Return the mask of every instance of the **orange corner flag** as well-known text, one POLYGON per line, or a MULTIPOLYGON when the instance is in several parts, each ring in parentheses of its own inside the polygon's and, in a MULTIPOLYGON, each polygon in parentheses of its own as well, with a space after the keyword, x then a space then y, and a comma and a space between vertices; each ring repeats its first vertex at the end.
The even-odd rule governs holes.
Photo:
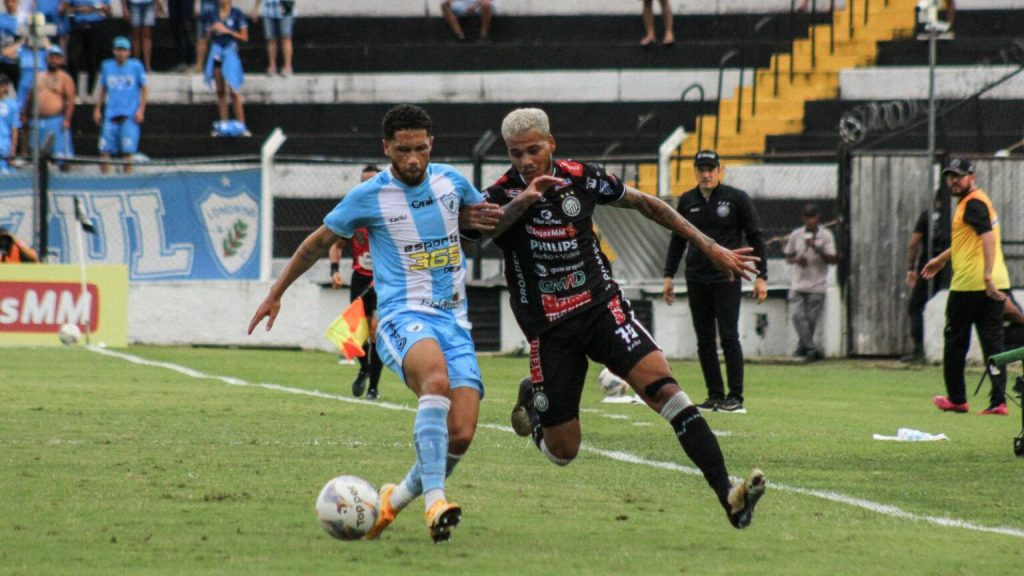
POLYGON ((369 328, 362 297, 358 297, 328 327, 324 336, 331 342, 335 344, 346 359, 351 359, 364 356, 363 346, 369 335, 369 328))

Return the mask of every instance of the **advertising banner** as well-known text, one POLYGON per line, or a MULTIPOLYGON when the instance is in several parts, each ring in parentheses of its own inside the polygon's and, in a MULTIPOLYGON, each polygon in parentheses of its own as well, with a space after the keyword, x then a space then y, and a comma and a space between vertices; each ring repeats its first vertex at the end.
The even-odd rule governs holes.
POLYGON ((86 268, 86 285, 84 293, 81 284, 81 268, 77 265, 0 264, 0 345, 62 345, 58 335, 62 326, 66 324, 76 325, 83 336, 88 333, 91 343, 119 347, 127 346, 128 269, 123 265, 91 265, 86 268))
MULTIPOLYGON (((47 263, 79 263, 79 252, 75 200, 79 200, 85 220, 95 229, 95 234, 84 235, 84 258, 87 264, 125 264, 131 281, 162 280, 258 279, 260 271, 260 170, 250 169, 212 172, 178 172, 111 177, 83 177, 54 174, 50 176, 48 253, 47 263)), ((0 177, 0 226, 9 229, 19 238, 30 241, 35 224, 35 202, 29 177, 0 177)))

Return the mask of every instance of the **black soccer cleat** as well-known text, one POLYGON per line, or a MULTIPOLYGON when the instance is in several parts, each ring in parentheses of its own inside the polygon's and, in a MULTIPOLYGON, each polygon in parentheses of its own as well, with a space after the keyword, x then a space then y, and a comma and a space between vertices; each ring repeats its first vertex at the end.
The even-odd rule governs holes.
POLYGON ((533 403, 533 388, 530 377, 526 377, 520 382, 517 401, 510 415, 511 424, 515 432, 519 436, 526 437, 531 436, 533 426, 531 412, 535 411, 533 403))
POLYGON ((751 522, 755 506, 765 491, 767 482, 762 471, 754 468, 744 481, 734 486, 730 491, 727 499, 730 506, 728 517, 731 524, 738 529, 746 528, 751 522))
POLYGON ((369 373, 364 370, 360 370, 355 380, 352 385, 352 393, 354 397, 358 397, 362 396, 366 386, 367 381, 369 377, 369 373))

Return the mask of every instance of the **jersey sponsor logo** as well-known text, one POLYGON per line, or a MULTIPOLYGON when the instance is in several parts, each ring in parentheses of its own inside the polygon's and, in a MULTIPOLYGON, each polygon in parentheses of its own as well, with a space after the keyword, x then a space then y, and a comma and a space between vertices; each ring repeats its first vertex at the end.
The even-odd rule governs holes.
POLYGON ((420 305, 445 310, 453 310, 458 309, 461 303, 460 296, 457 292, 449 298, 433 300, 427 299, 421 299, 420 305))
POLYGON ((720 218, 724 218, 728 216, 731 212, 731 207, 729 203, 722 201, 724 202, 719 202, 716 208, 716 213, 720 218))
POLYGON ((597 187, 597 180, 591 177, 587 177, 585 186, 586 190, 595 190, 597 187))
POLYGON ((566 172, 575 177, 582 177, 584 168, 581 163, 573 161, 565 161, 561 160, 556 162, 559 167, 566 172))
POLYGON ((575 271, 583 268, 587 262, 581 261, 571 264, 554 267, 550 269, 550 273, 557 274, 575 271))
POLYGON ((512 255, 513 271, 515 275, 519 296, 519 301, 521 304, 525 304, 529 303, 527 284, 518 256, 514 251, 512 255))
POLYGON ((610 196, 616 194, 611 184, 607 181, 602 180, 601 183, 599 193, 604 196, 610 196))
POLYGON ((562 210, 567 216, 572 217, 578 216, 581 211, 581 202, 574 196, 569 196, 564 199, 561 206, 562 210))
POLYGON ((513 199, 523 192, 523 190, 521 189, 507 189, 505 192, 507 196, 509 199, 513 199))
POLYGON ((543 264, 535 261, 534 266, 534 270, 537 275, 541 277, 546 277, 549 275, 549 271, 547 267, 543 264))
POLYGON ((620 300, 618 296, 617 296, 608 301, 608 308, 612 315, 617 325, 623 325, 626 321, 626 316, 621 306, 620 300))
POLYGON ((109 90, 129 90, 135 88, 136 84, 136 79, 134 75, 126 74, 118 74, 116 75, 109 75, 106 79, 106 88, 109 90))
POLYGON ((577 271, 562 277, 542 280, 538 286, 542 293, 555 293, 580 287, 584 285, 587 279, 586 274, 582 271, 577 271))
POLYGON ((548 262, 569 260, 577 258, 581 255, 581 250, 571 250, 567 252, 546 253, 542 252, 536 252, 531 255, 533 259, 538 260, 548 261, 548 262))
POLYGON ((406 332, 411 333, 418 333, 422 331, 424 327, 423 324, 417 322, 409 325, 406 328, 406 332))
POLYGON ((429 206, 433 205, 435 203, 435 199, 432 197, 426 199, 420 200, 415 200, 410 203, 410 206, 414 209, 418 209, 429 206))
POLYGON ((230 275, 235 273, 248 262, 257 245, 259 214, 259 207, 254 199, 242 189, 230 198, 212 190, 199 206, 206 233, 221 267, 230 275))
POLYGON ((536 238, 545 240, 554 239, 574 238, 577 233, 574 225, 570 224, 562 227, 541 227, 529 225, 526 226, 527 233, 536 238))
POLYGON ((401 215, 393 217, 389 217, 387 221, 392 224, 395 223, 406 221, 409 217, 405 214, 401 214, 401 215))
POLYGON ((575 239, 566 240, 557 242, 552 242, 530 239, 530 248, 532 251, 556 253, 559 253, 578 249, 578 241, 575 239))
POLYGON ((508 175, 504 174, 495 182, 495 186, 500 186, 507 182, 508 180, 508 175))
POLYGON ((403 351, 408 341, 407 337, 402 335, 393 320, 387 320, 381 330, 390 341, 392 345, 396 348, 399 353, 403 351))
POLYGON ((530 372, 531 382, 543 382, 544 378, 539 355, 539 338, 534 338, 530 340, 530 372))
POLYGON ((454 192, 449 192, 444 194, 439 198, 442 204, 451 214, 455 214, 458 212, 459 202, 457 197, 454 192))
POLYGON ((445 247, 453 243, 457 243, 459 239, 459 234, 456 232, 446 237, 407 245, 402 248, 405 253, 428 250, 440 247, 445 247))
POLYGON ((578 309, 592 301, 592 296, 588 291, 580 294, 559 298, 549 294, 545 294, 541 296, 541 301, 547 321, 553 321, 558 319, 572 311, 578 309))
POLYGON ((94 284, 87 284, 85 293, 81 293, 81 286, 77 283, 47 282, 5 282, 0 285, 0 326, 4 331, 42 333, 57 333, 63 324, 68 323, 78 325, 84 332, 87 319, 91 333, 98 329, 100 316, 99 311, 99 287, 94 284))

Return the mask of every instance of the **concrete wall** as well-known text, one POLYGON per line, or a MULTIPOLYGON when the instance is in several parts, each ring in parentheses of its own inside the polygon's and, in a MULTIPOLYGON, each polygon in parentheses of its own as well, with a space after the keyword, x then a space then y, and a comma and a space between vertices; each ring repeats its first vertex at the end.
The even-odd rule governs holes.
MULTIPOLYGON (((441 0, 385 0, 381 1, 355 0, 298 0, 297 13, 300 17, 315 15, 360 16, 440 16, 441 0)), ((511 15, 633 14, 639 17, 642 4, 633 0, 559 0, 555 2, 548 0, 497 0, 500 13, 511 15)), ((697 3, 690 0, 671 0, 672 11, 677 14, 700 14, 789 12, 792 0, 703 0, 697 3)), ((818 0, 819 9, 827 9, 828 0, 818 0)), ((844 6, 846 0, 836 0, 837 8, 844 6)), ((1008 0, 973 0, 1003 2, 1008 0)), ((654 11, 660 15, 660 7, 654 11)))
MULTIPOLYGON (((926 360, 932 363, 942 363, 944 340, 943 334, 945 325, 945 311, 949 292, 944 290, 935 295, 928 303, 925 310, 924 339, 926 360)), ((976 329, 972 333, 971 344, 969 349, 968 360, 975 363, 981 363, 983 358, 976 329)), ((1020 302, 1024 292, 1020 290, 1013 290, 1014 297, 1020 302)), ((967 381, 969 391, 977 381, 967 381)))
MULTIPOLYGON (((333 351, 333 347, 323 336, 326 327, 348 304, 348 290, 332 290, 301 279, 286 292, 279 315, 272 331, 267 332, 263 323, 250 337, 246 332, 249 321, 271 286, 271 282, 155 282, 135 283, 130 286, 128 308, 128 339, 130 344, 257 346, 295 347, 333 351)), ((796 347, 796 336, 788 319, 785 290, 773 290, 772 296, 763 305, 746 298, 741 308, 740 328, 741 340, 748 356, 788 356, 796 347), (767 316, 767 328, 760 336, 755 329, 759 313, 767 316)), ((659 299, 653 301, 654 335, 668 356, 676 358, 696 358, 696 346, 686 297, 682 294, 671 307, 659 299)), ((827 356, 841 355, 841 311, 837 290, 833 287, 827 296, 821 340, 827 356)), ((503 352, 522 352, 528 350, 527 342, 515 323, 507 298, 503 298, 501 317, 501 347, 503 352)), ((320 278, 319 273, 310 273, 310 278, 320 278)))

